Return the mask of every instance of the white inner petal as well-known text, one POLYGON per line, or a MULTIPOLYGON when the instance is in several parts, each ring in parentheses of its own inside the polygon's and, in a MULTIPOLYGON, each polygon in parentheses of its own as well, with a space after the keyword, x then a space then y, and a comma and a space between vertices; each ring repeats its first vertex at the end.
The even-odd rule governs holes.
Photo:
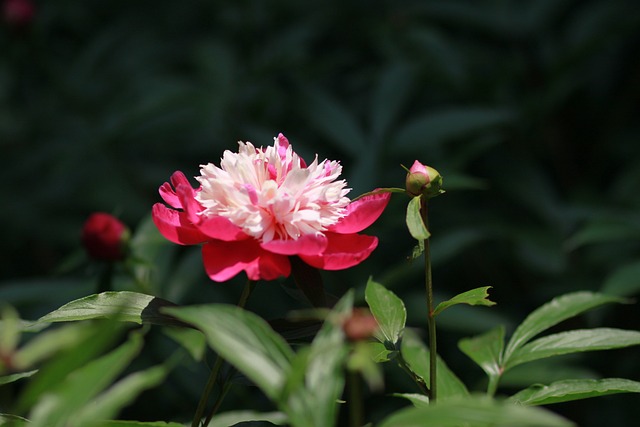
POLYGON ((201 176, 196 177, 202 188, 197 192, 196 199, 204 208, 200 215, 226 217, 234 224, 240 227, 249 235, 262 241, 296 239, 303 235, 323 232, 345 215, 345 207, 351 202, 346 196, 349 191, 344 180, 337 180, 342 168, 338 162, 325 160, 318 164, 317 158, 307 167, 303 167, 303 163, 290 145, 279 153, 278 140, 274 137, 274 146, 257 149, 249 142, 239 142, 239 152, 224 151, 219 168, 213 164, 201 165, 201 176))

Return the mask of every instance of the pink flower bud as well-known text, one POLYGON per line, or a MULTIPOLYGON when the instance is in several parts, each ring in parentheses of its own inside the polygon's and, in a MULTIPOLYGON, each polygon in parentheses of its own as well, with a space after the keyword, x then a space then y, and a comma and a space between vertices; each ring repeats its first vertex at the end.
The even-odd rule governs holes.
POLYGON ((360 341, 365 340, 373 336, 379 327, 377 322, 373 315, 368 310, 355 308, 352 312, 350 317, 343 323, 343 329, 348 340, 351 341, 360 341))
POLYGON ((90 215, 84 224, 82 231, 81 239, 85 249, 90 257, 99 260, 115 261, 124 259, 126 251, 126 246, 129 236, 128 228, 120 221, 109 213, 97 212, 90 215))
POLYGON ((442 193, 441 187, 442 183, 442 178, 438 171, 431 167, 424 165, 417 160, 415 160, 406 177, 406 190, 410 195, 415 196, 424 195, 428 197, 434 197, 437 195, 442 193))
POLYGON ((5 22, 14 27, 23 27, 29 24, 32 20, 35 14, 35 6, 31 0, 4 0, 2 6, 2 15, 5 22))

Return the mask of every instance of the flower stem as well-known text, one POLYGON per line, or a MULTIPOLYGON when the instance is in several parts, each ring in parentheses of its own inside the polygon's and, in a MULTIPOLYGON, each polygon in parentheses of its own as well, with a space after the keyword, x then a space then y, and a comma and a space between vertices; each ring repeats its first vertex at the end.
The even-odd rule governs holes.
MULTIPOLYGON (((207 402, 217 380, 218 375, 223 363, 223 359, 218 355, 217 355, 208 380, 199 402, 192 422, 191 427, 198 427, 203 416, 207 402)), ((255 286, 256 281, 248 280, 247 281, 237 304, 237 307, 244 308, 249 297, 255 286)), ((207 418, 209 421, 213 417, 221 402, 223 396, 218 399, 213 410, 207 418)), ((226 394, 227 388, 223 385, 223 393, 226 394)), ((208 425, 208 420, 207 422, 203 425, 208 425)))
MULTIPOLYGON (((436 366, 437 358, 436 335, 436 324, 433 312, 433 295, 432 274, 430 254, 430 239, 425 239, 424 244, 425 274, 426 298, 429 339, 430 361, 429 359, 430 373, 430 383, 429 387, 430 401, 435 402, 437 397, 437 371, 436 366)), ((422 219, 427 230, 429 229, 427 200, 425 196, 422 196, 421 202, 421 211, 422 219)))
POLYGON ((362 394, 362 387, 358 371, 352 371, 348 373, 349 391, 349 409, 350 427, 360 427, 364 424, 362 394))

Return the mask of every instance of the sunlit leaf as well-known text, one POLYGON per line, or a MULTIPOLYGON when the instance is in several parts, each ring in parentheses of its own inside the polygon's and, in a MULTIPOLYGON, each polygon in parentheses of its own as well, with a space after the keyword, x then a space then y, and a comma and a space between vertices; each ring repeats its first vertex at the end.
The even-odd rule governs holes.
POLYGON ((420 212, 421 200, 421 196, 416 196, 412 198, 407 207, 406 216, 406 225, 412 237, 417 240, 425 240, 429 238, 430 234, 425 225, 420 212))
POLYGON ((608 378, 604 379, 575 379, 559 381, 548 385, 534 385, 517 393, 509 398, 510 401, 527 405, 545 405, 608 395, 620 393, 640 393, 640 382, 625 379, 615 378, 608 378))
POLYGON ((502 369, 500 365, 504 343, 504 336, 505 332, 503 326, 499 326, 482 335, 476 337, 463 339, 459 341, 458 345, 461 351, 469 357, 485 371, 489 378, 494 380, 502 374, 502 369))
POLYGON ((168 307, 163 310, 175 317, 196 327, 204 333, 210 346, 226 360, 258 385, 268 397, 276 399, 284 382, 293 354, 292 350, 282 338, 259 316, 235 306, 213 304, 209 305, 182 307, 168 307))
MULTIPOLYGON (((251 422, 267 422, 274 425, 286 425, 288 422, 286 415, 280 412, 263 413, 252 411, 230 411, 218 415, 212 418, 208 425, 204 427, 229 427, 240 423, 251 422)), ((120 427, 115 425, 112 427, 120 427)))
POLYGON ((3 376, 0 376, 0 385, 2 385, 14 382, 23 378, 27 378, 32 376, 33 375, 38 371, 36 370, 32 370, 30 371, 17 373, 3 376))
POLYGON ((408 400, 416 407, 423 407, 429 405, 429 400, 428 396, 422 394, 412 393, 393 393, 392 396, 397 397, 403 398, 408 400))
POLYGON ((453 399, 432 405, 403 409, 394 413, 382 421, 378 426, 383 427, 456 427, 463 425, 476 426, 509 427, 513 426, 526 427, 563 427, 572 426, 572 423, 553 413, 539 408, 530 407, 497 401, 482 397, 470 397, 453 399))
POLYGON ((513 334, 505 350, 503 363, 508 364, 513 352, 519 348, 536 335, 553 326, 563 321, 593 308, 609 303, 622 303, 626 301, 622 298, 589 292, 582 291, 560 296, 545 304, 532 312, 517 328, 513 334))
POLYGON ((133 322, 139 324, 146 323, 166 325, 180 324, 170 317, 160 313, 159 308, 176 305, 168 301, 148 295, 127 291, 111 291, 85 297, 68 303, 56 310, 40 318, 38 322, 61 322, 103 318, 115 318, 121 321, 133 322))
POLYGON ((365 299, 370 308, 371 312, 378 323, 380 330, 386 341, 393 344, 397 343, 401 335, 405 325, 406 319, 406 310, 403 301, 392 292, 370 278, 366 286, 365 293, 365 299))
MULTIPOLYGON (((401 354, 412 370, 416 374, 423 380, 425 384, 430 384, 430 368, 429 364, 430 352, 424 343, 409 329, 404 333, 401 345, 401 354)), ((440 357, 438 357, 436 366, 437 372, 437 393, 439 402, 452 398, 467 396, 469 394, 463 382, 454 374, 440 357)))
POLYGON ((458 304, 477 305, 490 306, 495 305, 495 302, 489 300, 488 290, 491 286, 484 287, 473 289, 457 295, 452 298, 437 305, 434 311, 434 316, 437 315, 448 307, 458 304))
POLYGON ((507 362, 505 367, 508 368, 530 361, 564 354, 591 351, 612 349, 640 345, 640 332, 636 331, 625 330, 609 328, 596 328, 592 329, 573 330, 543 337, 528 343, 515 351, 507 362))
POLYGON ((95 398, 90 405, 85 406, 73 416, 73 421, 75 426, 89 427, 101 425, 100 420, 108 419, 114 417, 119 413, 121 409, 131 404, 138 395, 145 390, 157 386, 163 382, 168 370, 166 366, 157 366, 148 369, 130 374, 113 385, 107 390, 95 398))

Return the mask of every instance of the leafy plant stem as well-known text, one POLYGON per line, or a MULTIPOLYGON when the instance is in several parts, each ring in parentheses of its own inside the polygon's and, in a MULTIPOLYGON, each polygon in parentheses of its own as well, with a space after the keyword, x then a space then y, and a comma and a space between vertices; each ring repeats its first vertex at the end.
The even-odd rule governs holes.
MULTIPOLYGON (((217 355, 208 380, 199 402, 192 422, 191 427, 198 427, 204 413, 207 402, 215 384, 221 367, 223 363, 223 359, 218 355, 217 355)), ((237 304, 238 307, 244 308, 249 297, 255 287, 256 281, 247 280, 237 304)), ((207 425, 209 420, 212 418, 220 405, 224 396, 228 390, 224 385, 217 402, 203 425, 207 425)))
POLYGON ((225 379, 222 389, 215 402, 203 425, 208 426, 210 422, 213 417, 217 412, 223 401, 230 389, 232 385, 230 379, 235 371, 236 370, 232 370, 232 371, 225 379))
MULTIPOLYGON (((436 366, 437 359, 436 342, 436 324, 434 314, 432 272, 430 254, 430 240, 425 238, 424 243, 425 277, 427 312, 429 339, 430 359, 429 363, 430 369, 430 375, 429 396, 431 401, 435 402, 437 397, 436 366)), ((429 229, 428 216, 428 205, 427 198, 423 195, 421 199, 421 210, 422 219, 427 230, 429 229)))

